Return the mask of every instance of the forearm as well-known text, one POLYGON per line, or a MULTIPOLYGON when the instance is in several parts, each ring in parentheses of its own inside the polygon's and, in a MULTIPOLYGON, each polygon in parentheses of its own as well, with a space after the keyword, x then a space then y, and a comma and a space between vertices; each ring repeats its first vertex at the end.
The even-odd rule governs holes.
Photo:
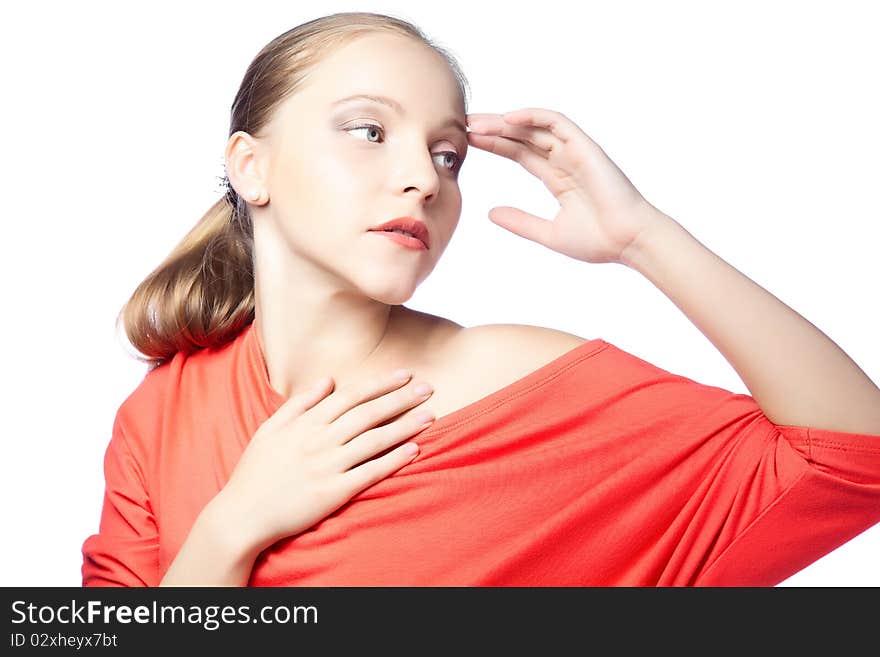
POLYGON ((241 540, 235 532, 235 527, 230 527, 219 498, 214 498, 199 515, 188 536, 159 586, 247 586, 255 559, 259 552, 258 548, 241 540))
POLYGON ((737 372, 764 413, 774 424, 812 427, 831 430, 880 435, 880 390, 844 351, 816 327, 773 295, 737 270, 699 242, 676 221, 653 207, 647 226, 623 255, 622 263, 643 274, 671 300, 717 348, 737 372))

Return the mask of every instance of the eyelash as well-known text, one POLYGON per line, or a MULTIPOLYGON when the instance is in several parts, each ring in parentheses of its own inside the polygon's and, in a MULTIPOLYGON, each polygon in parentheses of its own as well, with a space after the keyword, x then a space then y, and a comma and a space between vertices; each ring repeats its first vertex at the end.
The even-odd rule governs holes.
MULTIPOLYGON (((448 171, 453 172, 457 171, 461 163, 459 154, 454 151, 442 151, 435 154, 438 155, 451 155, 455 157, 455 163, 452 168, 446 167, 448 171)), ((344 129, 347 132, 358 129, 363 129, 374 128, 384 133, 383 127, 370 123, 363 123, 358 125, 352 126, 344 129)), ((372 144, 377 142, 368 142, 372 144)))

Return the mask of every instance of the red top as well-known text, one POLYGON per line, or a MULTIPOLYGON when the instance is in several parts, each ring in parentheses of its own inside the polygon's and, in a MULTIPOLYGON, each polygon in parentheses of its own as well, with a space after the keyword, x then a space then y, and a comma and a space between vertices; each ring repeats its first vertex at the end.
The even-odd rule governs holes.
MULTIPOLYGON (((603 340, 593 338, 516 381, 437 420, 417 437, 421 453, 408 465, 360 493, 310 529, 275 543, 256 559, 249 586, 551 586, 734 585, 769 586, 777 584, 880 521, 880 436, 772 424, 752 397, 694 381, 659 368, 603 340)), ((286 401, 271 387, 257 331, 251 323, 235 340, 220 349, 181 354, 149 373, 117 411, 104 462, 106 489, 99 531, 83 542, 83 586, 155 586, 161 581, 202 508, 224 485, 253 432, 286 401)))

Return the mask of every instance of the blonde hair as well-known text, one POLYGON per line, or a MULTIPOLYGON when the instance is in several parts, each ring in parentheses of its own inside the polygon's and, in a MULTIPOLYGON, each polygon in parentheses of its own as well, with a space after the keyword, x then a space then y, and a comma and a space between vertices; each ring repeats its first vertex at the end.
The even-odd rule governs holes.
MULTIPOLYGON (((117 317, 117 326, 121 316, 128 341, 146 358, 136 357, 152 370, 171 359, 178 352, 191 353, 200 349, 219 347, 233 340, 255 317, 253 241, 253 226, 247 203, 240 198, 224 175, 225 194, 215 202, 165 259, 137 287, 117 317)), ((308 71, 324 57, 360 36, 381 31, 407 36, 433 49, 445 59, 458 82, 462 102, 466 109, 469 92, 467 81, 454 57, 427 37, 418 27, 404 20, 383 14, 364 12, 343 12, 324 16, 299 25, 281 34, 265 45, 248 66, 231 107, 229 136, 240 130, 258 137, 280 103, 298 88, 308 71)))

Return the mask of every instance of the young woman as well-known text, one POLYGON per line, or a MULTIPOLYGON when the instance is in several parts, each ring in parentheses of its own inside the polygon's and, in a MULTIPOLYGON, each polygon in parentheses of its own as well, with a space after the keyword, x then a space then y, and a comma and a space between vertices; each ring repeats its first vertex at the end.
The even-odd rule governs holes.
POLYGON ((774 585, 880 521, 880 390, 834 343, 802 317, 714 254, 640 194, 597 144, 560 112, 535 107, 499 114, 467 114, 464 78, 454 60, 409 23, 380 14, 346 13, 319 18, 284 33, 265 46, 248 68, 233 105, 225 159, 229 191, 136 291, 123 311, 127 336, 153 367, 118 411, 105 457, 106 492, 99 531, 84 542, 83 585, 300 585, 345 586, 774 585), (513 232, 584 263, 621 263, 645 275, 685 313, 731 363, 754 396, 737 394, 664 371, 607 342, 531 325, 464 326, 402 306, 435 267, 455 229, 463 206, 457 177, 469 145, 511 159, 542 180, 561 205, 552 222, 512 208, 495 208, 489 218, 513 232))

